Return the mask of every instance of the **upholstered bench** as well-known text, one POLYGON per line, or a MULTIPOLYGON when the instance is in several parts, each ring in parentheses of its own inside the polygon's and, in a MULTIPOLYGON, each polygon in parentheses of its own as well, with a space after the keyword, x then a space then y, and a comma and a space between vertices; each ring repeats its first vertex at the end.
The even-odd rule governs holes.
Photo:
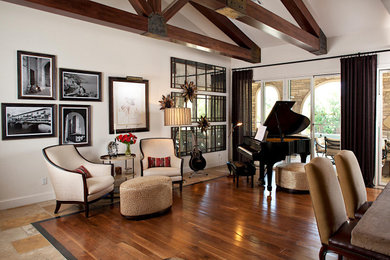
POLYGON ((275 171, 276 175, 275 176, 275 182, 278 188, 278 189, 294 193, 307 193, 309 190, 309 188, 304 167, 305 163, 291 163, 289 164, 283 164, 276 166, 275 171))
POLYGON ((120 211, 122 216, 132 219, 140 219, 147 218, 159 215, 169 211, 172 205, 172 182, 170 177, 164 176, 146 176, 144 177, 140 177, 123 182, 120 186, 120 211))

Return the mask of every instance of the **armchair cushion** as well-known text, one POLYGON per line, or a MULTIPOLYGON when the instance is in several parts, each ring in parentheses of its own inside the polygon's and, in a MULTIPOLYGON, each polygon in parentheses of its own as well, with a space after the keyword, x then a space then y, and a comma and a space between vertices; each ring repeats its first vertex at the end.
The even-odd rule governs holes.
POLYGON ((160 176, 180 176, 181 174, 181 170, 180 168, 168 167, 152 167, 154 168, 150 168, 143 170, 144 177, 145 176, 149 176, 153 175, 160 176))
POLYGON ((171 167, 170 157, 168 156, 169 157, 161 158, 148 157, 148 168, 159 167, 171 167))
POLYGON ((89 178, 86 180, 88 189, 88 194, 90 195, 101 191, 114 184, 114 178, 110 175, 106 175, 108 176, 102 176, 89 178))

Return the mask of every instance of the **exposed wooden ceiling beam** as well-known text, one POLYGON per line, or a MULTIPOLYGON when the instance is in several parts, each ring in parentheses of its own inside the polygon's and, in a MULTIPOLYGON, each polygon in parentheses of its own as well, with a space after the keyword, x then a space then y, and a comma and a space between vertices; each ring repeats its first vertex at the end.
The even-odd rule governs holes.
POLYGON ((226 56, 255 63, 259 62, 259 58, 248 49, 195 33, 170 25, 166 25, 167 33, 167 37, 164 37, 148 33, 148 18, 143 16, 134 14, 98 3, 92 1, 82 0, 3 0, 5 1, 45 11, 78 19, 123 30, 172 42, 179 43, 186 46, 206 51, 217 53, 226 56))
POLYGON ((321 30, 319 26, 305 5, 302 0, 281 0, 281 1, 298 24, 302 29, 314 35, 319 36, 321 35, 321 30))
POLYGON ((228 1, 224 0, 190 0, 216 11, 224 15, 238 20, 263 31, 275 37, 286 41, 299 47, 318 55, 327 53, 326 38, 324 34, 317 36, 310 33, 298 27, 250 0, 232 0, 228 1))
POLYGON ((155 13, 159 13, 160 15, 161 11, 161 0, 148 0, 149 5, 150 5, 155 13))
POLYGON ((253 53, 257 53, 260 58, 261 49, 244 33, 227 17, 216 12, 203 6, 193 2, 191 2, 191 5, 196 8, 199 12, 207 18, 222 31, 236 43, 242 47, 251 49, 253 53))
POLYGON ((129 0, 129 1, 137 13, 139 15, 148 17, 153 11, 153 10, 150 4, 144 0, 129 0))
POLYGON ((171 4, 164 9, 163 14, 164 18, 166 22, 172 18, 186 3, 188 3, 189 0, 174 0, 171 4))

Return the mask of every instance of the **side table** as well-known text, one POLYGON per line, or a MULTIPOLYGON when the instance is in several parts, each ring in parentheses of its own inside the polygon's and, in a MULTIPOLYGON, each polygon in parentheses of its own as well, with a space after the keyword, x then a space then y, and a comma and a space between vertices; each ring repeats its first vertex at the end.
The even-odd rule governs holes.
POLYGON ((134 178, 134 159, 136 156, 135 154, 127 155, 123 154, 119 154, 116 156, 104 155, 100 156, 100 160, 104 163, 110 163, 118 161, 125 161, 125 174, 129 173, 133 175, 132 177, 134 178), (130 168, 128 168, 128 160, 131 160, 132 162, 132 167, 130 168))

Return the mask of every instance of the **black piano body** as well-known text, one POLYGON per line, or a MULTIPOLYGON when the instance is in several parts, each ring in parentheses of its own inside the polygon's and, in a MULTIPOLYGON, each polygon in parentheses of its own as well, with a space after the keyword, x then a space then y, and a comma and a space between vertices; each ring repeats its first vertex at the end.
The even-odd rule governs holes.
POLYGON ((263 125, 267 127, 267 133, 264 141, 258 141, 251 137, 244 137, 244 143, 238 146, 238 152, 247 159, 260 162, 260 171, 259 182, 261 185, 265 185, 265 176, 267 176, 267 190, 272 191, 272 174, 274 164, 285 159, 288 155, 299 154, 301 158, 301 162, 306 162, 307 155, 310 155, 311 145, 310 138, 295 134, 304 130, 310 124, 310 120, 306 116, 293 112, 291 109, 295 102, 296 101, 277 101, 263 125))

